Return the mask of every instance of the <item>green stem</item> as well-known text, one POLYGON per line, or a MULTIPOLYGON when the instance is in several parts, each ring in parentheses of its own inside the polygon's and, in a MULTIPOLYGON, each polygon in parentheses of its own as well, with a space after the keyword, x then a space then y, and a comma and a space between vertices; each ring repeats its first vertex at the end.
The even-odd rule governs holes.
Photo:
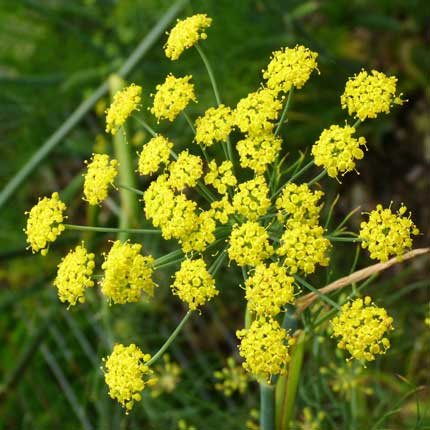
POLYGON ((140 118, 135 115, 133 115, 133 117, 138 123, 142 125, 145 129, 152 137, 156 137, 157 135, 157 134, 147 122, 140 118))
POLYGON ((182 111, 182 114, 186 120, 191 130, 194 135, 196 134, 196 131, 194 126, 189 116, 188 115, 185 111, 182 111))
POLYGON ((338 310, 341 310, 341 307, 335 302, 326 295, 322 293, 316 288, 314 287, 310 284, 304 279, 297 275, 293 275, 294 278, 298 283, 317 295, 324 301, 338 310))
POLYGON ((321 172, 314 178, 310 181, 308 183, 309 186, 317 182, 327 174, 327 172, 325 168, 322 172, 321 172))
POLYGON ((209 77, 214 93, 217 104, 218 105, 222 104, 221 103, 221 99, 219 93, 218 88, 212 68, 206 56, 201 48, 197 42, 195 45, 194 45, 202 60, 205 66, 208 73, 209 77))
POLYGON ((135 234, 161 234, 161 230, 155 229, 129 229, 101 227, 87 226, 76 225, 70 224, 64 224, 64 226, 67 230, 90 231, 98 232, 113 233, 122 233, 120 232, 135 234))
POLYGON ((356 128, 361 124, 361 120, 359 119, 357 119, 355 123, 354 123, 352 127, 355 128, 356 128))
POLYGON ((162 346, 157 352, 149 361, 145 363, 148 366, 152 365, 152 364, 158 360, 171 344, 179 334, 183 327, 190 317, 193 311, 189 310, 173 332, 170 336, 162 346))
POLYGON ((332 242, 347 242, 356 243, 364 241, 360 238, 348 237, 327 236, 324 236, 332 242))
POLYGON ((130 191, 134 192, 134 193, 142 196, 145 194, 142 191, 130 186, 122 184, 118 184, 120 185, 116 185, 120 188, 123 188, 130 191))
POLYGON ((275 388, 273 385, 269 385, 263 382, 260 382, 260 430, 275 430, 275 388))
POLYGON ((308 163, 297 172, 284 184, 278 189, 272 197, 272 199, 281 193, 284 187, 288 184, 292 182, 303 174, 308 170, 314 165, 314 160, 312 160, 308 163))
POLYGON ((291 87, 290 92, 289 90, 287 101, 285 105, 278 124, 275 130, 275 136, 277 136, 279 134, 282 127, 287 113, 289 109, 294 91, 294 87, 291 87))

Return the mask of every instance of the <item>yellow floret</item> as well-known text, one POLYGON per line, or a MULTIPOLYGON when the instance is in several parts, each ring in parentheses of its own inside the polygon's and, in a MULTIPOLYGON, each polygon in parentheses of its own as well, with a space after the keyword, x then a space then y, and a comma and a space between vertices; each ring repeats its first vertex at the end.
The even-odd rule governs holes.
POLYGON ((139 253, 142 247, 140 244, 122 243, 119 240, 114 242, 102 265, 105 272, 104 278, 101 282, 101 291, 109 300, 116 304, 121 304, 140 301, 143 292, 148 296, 153 297, 154 285, 152 278, 154 260, 152 256, 143 256, 139 253))
POLYGON ((313 70, 318 70, 316 61, 318 54, 301 45, 297 45, 293 48, 284 48, 273 53, 271 61, 268 65, 267 70, 263 71, 263 78, 267 80, 267 87, 273 90, 287 92, 293 87, 300 89, 308 80, 313 70))
POLYGON ((140 175, 150 175, 157 172, 161 164, 167 165, 169 161, 170 152, 173 147, 173 143, 166 138, 160 135, 157 135, 148 142, 144 147, 139 157, 138 166, 138 171, 140 175))
POLYGON ((138 86, 133 83, 115 94, 111 105, 106 111, 106 132, 115 135, 117 131, 125 122, 134 110, 139 110, 139 104, 141 100, 142 87, 138 86))
POLYGON ((393 213, 390 208, 383 209, 382 205, 379 204, 369 215, 369 221, 361 223, 360 230, 360 237, 363 241, 361 246, 368 249, 370 253, 370 258, 385 262, 393 255, 400 256, 408 249, 412 247, 412 240, 411 235, 418 235, 419 231, 409 216, 403 216, 407 209, 403 204, 397 213, 393 213))
POLYGON ((216 239, 215 234, 216 223, 213 212, 211 210, 207 211, 202 211, 197 218, 197 223, 194 227, 193 231, 189 232, 188 234, 181 237, 180 242, 182 249, 184 253, 197 252, 204 252, 208 245, 212 244, 216 239))
POLYGON ((164 47, 166 57, 172 60, 176 60, 179 58, 183 51, 193 46, 201 39, 203 40, 207 38, 205 31, 206 28, 210 27, 212 19, 205 14, 196 14, 183 20, 177 20, 177 24, 171 30, 167 41, 164 47))
POLYGON ((213 218, 218 221, 222 224, 227 224, 229 220, 229 216, 233 214, 234 210, 232 205, 229 199, 228 195, 224 195, 220 200, 213 201, 211 204, 211 209, 209 210, 211 213, 213 218))
POLYGON ((241 214, 249 220, 254 221, 266 214, 271 203, 270 199, 268 197, 269 193, 269 189, 263 176, 256 176, 254 179, 241 183, 233 197, 233 207, 236 213, 241 214))
POLYGON ((248 302, 248 310, 262 316, 275 316, 280 313, 283 306, 294 301, 294 278, 288 276, 285 268, 276 263, 271 263, 270 265, 260 264, 256 267, 254 273, 245 281, 246 291, 246 298, 248 302))
POLYGON ((288 183, 283 189, 281 194, 276 201, 276 207, 279 211, 278 215, 278 219, 281 223, 286 218, 291 219, 312 225, 318 224, 318 220, 322 205, 318 203, 324 194, 322 191, 312 191, 307 184, 297 185, 293 183, 288 183))
POLYGON ((232 112, 230 108, 223 105, 210 108, 205 112, 203 116, 196 119, 195 124, 196 131, 195 140, 198 144, 201 144, 207 147, 212 145, 216 142, 220 141, 222 142, 226 140, 233 126, 233 121, 232 112))
POLYGON ((260 175, 264 173, 269 165, 274 162, 280 151, 283 140, 271 133, 262 133, 264 134, 250 135, 244 139, 237 142, 236 146, 240 159, 240 165, 245 168, 250 168, 260 175))
POLYGON ((188 150, 184 150, 179 155, 178 159, 170 164, 169 169, 169 173, 170 175, 168 183, 174 189, 179 191, 183 190, 186 186, 191 187, 196 186, 197 182, 203 174, 203 163, 201 158, 195 155, 189 154, 188 150))
POLYGON ((62 303, 67 302, 71 305, 75 305, 79 300, 80 304, 85 302, 85 292, 86 288, 93 287, 94 283, 92 276, 95 266, 94 259, 95 257, 93 253, 88 253, 84 246, 76 246, 76 248, 68 253, 62 260, 58 266, 57 275, 53 283, 57 289, 59 298, 62 303))
POLYGON ((273 129, 274 125, 273 121, 277 119, 279 110, 282 108, 282 103, 277 98, 276 92, 267 88, 263 88, 255 92, 249 94, 238 102, 236 109, 234 112, 234 122, 242 132, 256 134, 256 135, 269 132, 273 129))
POLYGON ((383 112, 389 114, 391 107, 395 104, 403 104, 404 100, 401 99, 401 94, 396 96, 396 88, 397 78, 393 76, 389 77, 384 74, 373 69, 370 74, 363 69, 359 74, 355 75, 347 81, 344 93, 341 97, 341 104, 343 109, 348 109, 348 113, 363 121, 367 118, 376 118, 378 114, 383 112))
POLYGON ((84 195, 83 199, 87 201, 91 205, 98 205, 107 198, 109 185, 113 185, 116 177, 118 173, 117 168, 118 164, 117 160, 113 159, 111 160, 107 154, 93 154, 90 162, 86 161, 87 167, 87 171, 84 175, 84 195))
POLYGON ((376 307, 372 302, 370 296, 363 299, 359 298, 342 306, 341 313, 331 321, 331 325, 333 332, 333 336, 339 337, 338 348, 347 350, 353 358, 365 361, 374 361, 377 354, 384 354, 391 344, 385 336, 389 331, 393 330, 392 324, 394 320, 387 313, 384 308, 376 307))
POLYGON ((173 294, 178 296, 182 301, 188 304, 190 310, 195 310, 202 306, 219 293, 215 286, 215 281, 207 269, 204 260, 200 258, 195 260, 187 259, 182 262, 180 268, 174 276, 175 279, 171 287, 173 294))
POLYGON ((269 383, 273 375, 287 375, 287 367, 290 360, 288 341, 289 337, 286 331, 280 326, 276 320, 270 318, 260 317, 252 322, 249 329, 238 330, 236 334, 240 341, 239 349, 239 353, 245 360, 243 364, 244 369, 251 373, 258 379, 267 381, 269 383))
POLYGON ((26 228, 24 231, 27 236, 27 242, 31 248, 33 253, 40 251, 42 255, 46 255, 48 251, 49 242, 53 242, 65 229, 63 222, 66 217, 62 214, 66 210, 66 206, 59 198, 59 194, 55 191, 50 198, 46 197, 39 199, 38 203, 28 212, 24 212, 28 216, 26 228))
POLYGON ((192 78, 191 74, 181 78, 176 78, 170 73, 163 84, 159 84, 156 88, 157 91, 154 96, 153 106, 150 110, 158 120, 165 119, 172 121, 184 110, 190 101, 197 101, 194 91, 194 85, 189 82, 192 78))
POLYGON ((331 246, 330 241, 324 237, 324 229, 318 225, 311 225, 292 219, 287 222, 284 232, 281 237, 281 245, 277 251, 278 255, 285 256, 284 263, 289 273, 293 274, 299 271, 309 274, 313 273, 316 269, 316 265, 327 266, 329 262, 329 258, 327 254, 331 246))
POLYGON ((360 137, 357 139, 351 136, 356 132, 355 128, 347 125, 343 127, 333 125, 328 129, 324 130, 312 148, 312 153, 314 157, 315 165, 322 166, 327 170, 327 174, 331 177, 336 177, 339 173, 344 174, 355 169, 355 160, 361 160, 364 156, 362 145, 366 150, 366 141, 364 137, 360 137))
POLYGON ((256 222, 248 221, 241 225, 235 224, 232 232, 230 236, 230 246, 228 250, 228 254, 230 259, 235 261, 240 266, 256 266, 261 263, 264 259, 268 258, 275 252, 269 242, 269 237, 266 230, 256 222))
POLYGON ((228 190, 228 187, 234 186, 237 184, 237 180, 232 171, 233 166, 232 162, 228 160, 224 161, 218 166, 215 160, 211 160, 208 165, 209 169, 204 178, 204 182, 208 185, 212 185, 220 194, 226 194, 228 190))
POLYGON ((109 388, 109 394, 112 399, 115 399, 128 411, 132 409, 135 402, 141 400, 141 393, 146 386, 151 386, 156 383, 156 379, 152 377, 153 371, 145 363, 151 359, 151 354, 145 354, 134 344, 127 346, 120 344, 116 344, 110 356, 103 360, 104 362, 105 381, 109 388))

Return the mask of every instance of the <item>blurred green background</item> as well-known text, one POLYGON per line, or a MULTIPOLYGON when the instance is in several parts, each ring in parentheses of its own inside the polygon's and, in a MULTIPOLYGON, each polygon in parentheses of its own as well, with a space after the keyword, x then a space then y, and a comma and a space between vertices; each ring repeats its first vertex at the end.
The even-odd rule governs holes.
MULTIPOLYGON (((64 235, 44 258, 25 250, 24 214, 41 196, 62 190, 68 201, 70 221, 77 224, 117 225, 115 194, 102 209, 90 213, 80 197, 80 180, 83 163, 96 148, 110 148, 109 136, 105 135, 103 112, 110 100, 103 96, 17 189, 0 211, 0 331, 2 335, 0 368, 0 429, 175 429, 181 417, 200 428, 244 429, 249 410, 257 405, 257 387, 251 384, 247 395, 226 398, 213 389, 213 371, 224 366, 226 356, 236 354, 234 331, 242 326, 243 300, 239 273, 232 269, 223 274, 219 282, 222 295, 191 322, 171 351, 171 356, 184 370, 175 391, 153 398, 145 391, 143 400, 128 417, 108 396, 99 367, 114 341, 135 342, 154 352, 173 328, 183 311, 167 291, 171 272, 162 273, 155 303, 107 307, 94 291, 87 304, 68 310, 58 300, 51 284, 59 259, 83 237, 69 233, 64 235)), ((335 0, 331 1, 223 0, 182 2, 178 18, 201 12, 214 18, 203 48, 213 64, 224 103, 233 106, 243 96, 257 88, 272 50, 301 43, 318 52, 319 71, 301 91, 297 91, 284 135, 284 150, 294 159, 317 139, 322 129, 347 119, 338 102, 347 78, 362 68, 373 68, 398 77, 400 90, 409 103, 361 126, 359 132, 367 138, 369 151, 359 166, 360 175, 348 174, 340 184, 326 179, 321 183, 330 202, 340 192, 335 218, 340 219, 354 208, 371 209, 376 203, 405 202, 422 234, 416 241, 416 247, 428 245, 430 222, 430 90, 430 3, 425 0, 335 0)), ((0 0, 0 189, 5 186, 46 140, 94 90, 119 68, 174 2, 165 0, 0 0)), ((304 428, 303 407, 327 413, 323 428, 415 429, 429 429, 430 333, 423 320, 429 313, 429 274, 427 257, 394 269, 374 281, 369 289, 394 315, 397 327, 389 353, 363 371, 358 382, 374 391, 359 398, 357 422, 351 422, 349 400, 330 388, 331 375, 319 375, 320 366, 347 367, 343 359, 335 354, 335 343, 319 332, 308 345, 296 412, 298 428, 304 428)), ((158 126, 146 111, 150 94, 168 72, 193 75, 199 102, 188 111, 193 118, 215 103, 205 69, 193 49, 172 64, 161 51, 166 38, 163 33, 125 80, 143 85, 145 95, 142 112, 157 130, 166 131, 181 146, 193 139, 184 120, 158 126)), ((333 256, 331 279, 347 274, 354 257, 354 249, 339 247, 333 256)), ((148 139, 137 122, 130 122, 129 134, 134 153, 148 139)), ((153 238, 143 243, 156 256, 163 255, 167 248, 153 238)), ((85 238, 101 249, 110 235, 85 238)), ((351 228, 358 229, 359 215, 350 220, 351 228)), ((358 268, 370 263, 363 254, 358 268)), ((316 285, 324 285, 322 274, 316 285)))

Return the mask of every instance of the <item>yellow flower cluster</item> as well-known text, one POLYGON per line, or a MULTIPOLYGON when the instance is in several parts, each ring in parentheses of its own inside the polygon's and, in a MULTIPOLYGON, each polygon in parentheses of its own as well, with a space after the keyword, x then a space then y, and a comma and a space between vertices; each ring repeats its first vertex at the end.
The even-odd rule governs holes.
POLYGON ((193 77, 189 75, 181 78, 177 78, 170 74, 166 78, 165 82, 156 86, 156 92, 154 96, 153 106, 150 110, 158 120, 165 119, 172 121, 184 110, 190 101, 197 101, 194 91, 194 85, 189 82, 193 77))
POLYGON ((198 156, 189 154, 188 150, 184 150, 179 154, 178 159, 170 164, 169 169, 169 183, 172 188, 179 191, 183 190, 186 186, 191 187, 195 187, 203 172, 203 166, 202 159, 198 156))
POLYGON ((180 366, 176 363, 171 361, 169 354, 164 354, 162 357, 162 363, 154 367, 154 375, 156 379, 156 383, 152 387, 151 393, 151 397, 157 397, 164 393, 170 393, 174 391, 180 381, 182 371, 180 366))
POLYGON ((179 58, 183 51, 193 46, 201 39, 203 40, 207 38, 205 31, 206 28, 210 27, 212 19, 205 14, 196 14, 183 20, 177 20, 177 24, 171 30, 167 41, 164 47, 166 57, 172 60, 176 60, 179 58))
POLYGON ((323 197, 324 193, 321 191, 312 191, 307 184, 297 185, 293 183, 288 183, 283 189, 281 194, 276 201, 276 207, 279 211, 278 218, 280 222, 287 217, 307 224, 313 225, 318 224, 318 219, 322 205, 319 205, 319 200, 323 197))
POLYGON ((212 107, 207 110, 202 117, 197 118, 195 122, 195 127, 196 131, 195 140, 197 143, 208 147, 219 141, 225 141, 229 135, 233 126, 233 118, 231 109, 221 104, 217 108, 212 107))
POLYGON ((363 122, 366 118, 376 118, 379 113, 388 113, 394 104, 403 104, 404 100, 400 96, 396 96, 396 88, 397 78, 393 76, 389 77, 384 74, 373 69, 370 74, 363 69, 359 74, 352 77, 347 81, 344 93, 341 97, 341 104, 343 109, 348 109, 348 115, 354 115, 363 122))
POLYGON ((267 88, 262 88, 257 91, 249 94, 238 102, 236 109, 233 114, 234 116, 234 122, 239 128, 244 133, 258 134, 270 132, 273 129, 274 125, 273 121, 277 119, 279 111, 282 107, 281 101, 277 99, 277 95, 275 91, 267 88))
POLYGON ((182 301, 188 304, 190 310, 195 310, 202 306, 219 293, 215 286, 215 281, 207 269, 204 260, 200 258, 201 259, 186 259, 181 263, 181 267, 174 275, 175 279, 171 287, 173 294, 178 296, 182 301))
POLYGON ((141 400, 141 392, 145 387, 154 385, 156 381, 152 376, 153 371, 145 363, 149 361, 151 357, 149 354, 144 354, 134 343, 127 346, 120 344, 116 344, 111 355, 104 360, 105 381, 109 388, 109 394, 112 399, 115 399, 128 411, 132 409, 135 402, 141 400))
POLYGON ((389 316, 384 308, 376 307, 372 302, 371 298, 367 296, 364 300, 360 298, 345 304, 342 307, 341 313, 331 321, 331 325, 333 332, 333 336, 339 337, 338 348, 347 350, 353 358, 365 361, 371 361, 375 360, 375 355, 380 354, 384 354, 390 346, 389 340, 385 337, 387 333, 393 329, 392 325, 393 319, 389 316))
POLYGON ((272 375, 285 375, 287 372, 287 366, 290 359, 289 348, 286 343, 289 339, 286 331, 280 327, 277 321, 273 319, 261 317, 253 321, 248 329, 239 330, 235 333, 240 341, 239 349, 239 353, 245 360, 243 367, 257 378, 269 382, 272 375))
POLYGON ((237 184, 237 180, 232 171, 233 166, 232 162, 228 160, 224 161, 218 166, 215 160, 210 161, 208 166, 209 170, 205 176, 204 179, 205 184, 211 185, 221 194, 226 194, 229 186, 234 186, 237 184))
POLYGON ((274 52, 271 60, 268 65, 267 70, 263 71, 263 78, 267 80, 267 87, 277 91, 282 91, 286 93, 293 87, 300 89, 308 80, 313 70, 318 70, 316 61, 318 54, 301 45, 297 45, 293 48, 285 48, 274 52))
POLYGON ((202 252, 206 249, 208 245, 214 242, 216 238, 214 233, 216 227, 216 223, 211 210, 207 211, 202 211, 198 216, 196 225, 194 225, 194 230, 190 231, 187 235, 182 236, 179 241, 185 254, 193 251, 198 252, 202 252))
POLYGON ((211 203, 211 207, 210 211, 214 219, 218 221, 222 224, 227 224, 229 220, 229 216, 233 214, 234 210, 228 196, 224 195, 220 200, 217 200, 211 203))
POLYGON ((274 162, 280 151, 283 140, 271 133, 264 133, 256 135, 253 134, 237 142, 236 146, 240 159, 240 165, 244 168, 249 168, 256 172, 259 175, 263 174, 266 170, 268 165, 274 162))
POLYGON ((260 225, 256 222, 248 221, 239 226, 238 224, 234 224, 230 239, 230 245, 228 251, 229 258, 234 261, 240 266, 256 266, 261 263, 264 259, 268 258, 273 254, 274 250, 270 244, 268 234, 264 227, 260 225))
POLYGON ((138 86, 133 83, 129 86, 118 92, 114 95, 112 104, 110 106, 106 111, 106 132, 115 135, 117 131, 125 122, 134 110, 139 110, 139 104, 141 100, 142 87, 138 86))
POLYGON ((107 256, 105 254, 105 260, 101 268, 105 270, 104 278, 101 282, 101 292, 111 301, 116 304, 121 304, 140 301, 141 297, 142 291, 149 296, 153 296, 154 288, 154 283, 152 279, 153 268, 152 265, 154 261, 153 257, 149 256, 141 256, 140 251, 142 246, 140 244, 122 243, 117 239, 113 244, 107 256))
POLYGON ((269 194, 269 189, 263 176, 257 176, 253 179, 239 184, 238 189, 234 195, 232 204, 235 212, 241 214, 249 220, 254 221, 266 214, 270 206, 271 202, 268 196, 269 194))
POLYGON ((62 213, 66 210, 66 206, 59 198, 59 194, 55 191, 50 198, 46 197, 39 199, 38 203, 28 212, 24 212, 28 216, 26 228, 24 231, 27 236, 27 242, 31 248, 33 253, 40 251, 42 255, 46 255, 48 251, 48 243, 55 241, 58 236, 63 232, 65 228, 63 224, 65 217, 62 213))
POLYGON ((245 283, 246 289, 246 296, 248 307, 250 311, 262 316, 275 316, 281 312, 282 306, 293 302, 294 298, 294 278, 288 276, 285 268, 276 263, 271 263, 270 265, 260 264, 256 267, 252 276, 247 279, 245 283))
POLYGON ((67 302, 71 305, 75 305, 78 300, 81 304, 85 302, 85 292, 86 288, 95 286, 92 277, 95 265, 94 261, 95 255, 92 253, 88 253, 84 246, 76 246, 76 248, 68 253, 61 261, 58 267, 57 274, 53 284, 58 289, 58 296, 61 302, 67 302))
POLYGON ((227 357, 227 366, 218 371, 214 371, 214 377, 219 381, 215 383, 215 389, 224 393, 228 397, 232 396, 233 393, 237 392, 241 394, 245 393, 248 387, 249 377, 244 371, 242 366, 237 365, 233 357, 227 357))
POLYGON ((83 199, 87 201, 91 205, 98 205, 107 198, 109 185, 113 185, 115 179, 118 173, 117 168, 118 164, 117 160, 113 159, 111 160, 107 154, 93 154, 90 162, 86 161, 87 167, 87 171, 84 175, 84 195, 83 199))
POLYGON ((150 175, 157 172, 161 164, 167 165, 169 161, 170 152, 173 147, 173 143, 163 136, 157 135, 150 140, 144 147, 139 157, 138 164, 138 171, 140 175, 150 175))
POLYGON ((327 253, 331 245, 329 240, 324 237, 324 229, 318 225, 311 225, 297 221, 292 219, 287 222, 285 230, 281 238, 281 246, 277 249, 277 253, 282 256, 285 256, 284 263, 289 273, 293 274, 299 271, 309 274, 313 273, 316 269, 316 265, 327 266, 329 262, 327 253))
POLYGON ((312 153, 314 157, 315 165, 322 166, 326 169, 329 176, 334 178, 340 173, 344 174, 355 169, 355 159, 359 160, 364 157, 364 153, 360 146, 366 147, 366 141, 364 137, 360 137, 357 139, 351 136, 356 132, 355 128, 347 125, 343 127, 337 125, 333 125, 328 129, 324 130, 312 148, 312 153))
POLYGON ((391 255, 401 256, 407 248, 411 248, 412 244, 412 240, 411 235, 418 235, 419 231, 416 227, 412 220, 408 217, 403 216, 408 208, 402 205, 396 214, 392 212, 390 208, 384 209, 379 203, 374 211, 370 212, 368 221, 360 224, 360 237, 363 241, 361 246, 368 249, 370 253, 370 258, 379 260, 383 262, 387 261, 391 255))

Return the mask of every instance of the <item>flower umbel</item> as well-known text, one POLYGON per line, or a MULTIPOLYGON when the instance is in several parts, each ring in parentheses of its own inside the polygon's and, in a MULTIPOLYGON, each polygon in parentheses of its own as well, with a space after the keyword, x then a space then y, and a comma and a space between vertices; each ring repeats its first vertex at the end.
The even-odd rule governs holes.
POLYGON ((152 265, 154 261, 153 257, 149 256, 143 256, 139 253, 142 246, 139 244, 122 243, 117 239, 113 244, 101 268, 105 270, 105 274, 101 284, 101 290, 104 295, 115 304, 121 304, 139 301, 141 298, 142 292, 151 297, 153 296, 154 284, 152 277, 153 269, 152 265))
POLYGON ((218 380, 215 384, 216 390, 221 391, 228 397, 232 396, 233 393, 238 392, 241 394, 245 393, 248 387, 249 376, 244 372, 243 366, 237 365, 233 357, 227 357, 227 366, 218 371, 214 371, 214 377, 218 380))
POLYGON ((385 337, 392 328, 393 319, 389 316, 384 308, 376 307, 372 302, 371 298, 367 296, 364 300, 360 298, 345 304, 342 307, 341 313, 331 321, 331 326, 333 330, 333 336, 340 337, 338 344, 338 348, 347 350, 353 358, 366 361, 374 361, 377 354, 384 354, 390 346, 390 341, 385 337))
POLYGON ((135 402, 141 400, 141 393, 146 386, 151 386, 156 383, 156 379, 151 376, 153 372, 145 363, 151 359, 151 354, 145 354, 134 344, 127 346, 120 344, 116 344, 111 355, 104 360, 105 381, 109 388, 109 394, 111 398, 115 399, 128 411, 132 409, 135 402))
POLYGON ((85 302, 85 292, 86 288, 93 287, 94 283, 92 276, 95 265, 94 261, 95 255, 92 253, 88 253, 84 246, 82 245, 69 252, 62 260, 58 267, 57 276, 52 284, 57 288, 59 298, 61 302, 67 302, 71 305, 75 305, 79 300, 80 304, 85 302))
POLYGON ((115 135, 118 130, 125 122, 134 110, 139 110, 139 104, 141 100, 142 87, 138 86, 133 83, 131 85, 118 92, 114 95, 112 104, 110 106, 106 111, 106 132, 115 135))
POLYGON ((203 116, 196 119, 195 124, 196 131, 195 140, 198 144, 201 144, 207 147, 212 146, 215 142, 222 141, 220 142, 226 141, 227 137, 228 137, 233 126, 233 121, 231 108, 225 106, 221 104, 221 105, 215 108, 213 107, 208 109, 203 116))
POLYGON ((239 350, 239 354, 246 360, 243 364, 244 369, 253 374, 257 379, 261 379, 270 383, 271 375, 285 375, 287 372, 287 366, 290 360, 289 349, 288 344, 295 343, 292 338, 289 339, 287 332, 280 326, 276 320, 262 317, 253 321, 248 329, 239 330, 235 333, 240 341, 239 350))
POLYGON ((203 40, 207 38, 205 31, 206 28, 210 27, 212 19, 205 14, 196 14, 183 20, 177 20, 177 24, 171 30, 167 41, 164 47, 166 57, 172 60, 176 60, 179 58, 183 51, 193 46, 201 39, 203 40))
POLYGON ((90 162, 86 161, 87 167, 87 171, 84 175, 84 195, 83 199, 87 201, 91 205, 97 205, 107 198, 109 185, 113 185, 115 179, 118 173, 117 168, 118 162, 114 159, 111 160, 107 154, 93 154, 90 162))
POLYGON ((188 304, 190 310, 195 310, 202 306, 219 293, 215 286, 215 281, 207 269, 204 260, 200 258, 201 259, 185 259, 181 264, 180 270, 176 272, 174 276, 175 279, 171 287, 173 294, 178 296, 180 299, 188 304))
POLYGON ((368 249, 370 253, 370 258, 379 260, 385 262, 393 255, 401 256, 407 248, 411 248, 412 244, 412 240, 411 235, 418 235, 419 231, 409 216, 403 216, 408 208, 402 205, 396 214, 392 212, 390 208, 383 209, 382 205, 378 204, 375 210, 369 213, 369 221, 360 223, 360 237, 363 241, 361 246, 368 249))
POLYGON ((404 102, 401 97, 396 95, 396 88, 397 78, 393 76, 389 77, 383 73, 372 69, 370 74, 363 69, 359 74, 355 75, 347 81, 344 93, 341 97, 341 104, 343 109, 348 109, 348 114, 353 115, 363 122, 367 118, 376 118, 378 114, 383 112, 389 114, 391 107, 395 104, 403 104, 404 102))
POLYGON ((26 228, 24 231, 27 236, 27 242, 31 248, 33 253, 40 251, 42 255, 46 255, 48 251, 48 243, 54 241, 63 232, 65 228, 63 224, 65 217, 62 213, 66 210, 66 206, 59 198, 59 194, 55 191, 50 198, 46 197, 39 199, 39 201, 29 212, 25 212, 28 216, 26 228))
POLYGON ((161 164, 167 165, 169 160, 170 152, 173 147, 173 143, 166 138, 160 135, 158 135, 151 139, 144 147, 139 157, 138 166, 138 171, 140 175, 150 175, 156 173, 159 169, 161 164))
POLYGON ((274 52, 271 60, 268 65, 267 70, 263 71, 263 78, 267 80, 267 87, 274 90, 278 91, 288 92, 293 86, 299 89, 307 82, 313 70, 318 70, 316 61, 318 54, 301 45, 297 45, 293 48, 285 48, 274 52))
POLYGON ((191 74, 181 78, 176 78, 170 73, 163 84, 157 85, 156 89, 157 91, 154 96, 153 106, 150 110, 158 120, 165 119, 172 121, 184 110, 190 101, 197 101, 194 91, 194 85, 189 82, 192 78, 191 74))

